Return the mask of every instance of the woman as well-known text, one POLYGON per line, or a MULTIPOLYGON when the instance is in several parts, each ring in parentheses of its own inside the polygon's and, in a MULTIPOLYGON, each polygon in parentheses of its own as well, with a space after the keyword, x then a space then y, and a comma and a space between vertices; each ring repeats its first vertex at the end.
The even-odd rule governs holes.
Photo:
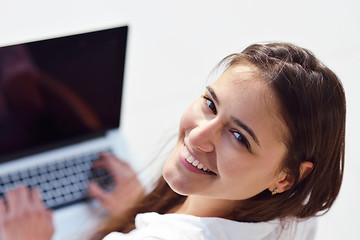
MULTIPOLYGON (((118 184, 113 193, 105 193, 95 184, 90 185, 90 194, 99 199, 111 212, 116 212, 92 238, 100 239, 110 232, 117 231, 106 236, 105 240, 116 239, 311 239, 313 232, 312 217, 329 209, 338 195, 343 176, 345 127, 345 95, 341 84, 334 73, 322 64, 307 50, 290 44, 273 43, 251 45, 241 53, 230 55, 219 64, 227 68, 214 83, 207 87, 203 96, 195 101, 185 112, 181 118, 177 143, 173 152, 164 165, 163 176, 150 194, 143 196, 141 186, 128 165, 114 160, 113 156, 104 155, 97 164, 111 170, 118 184), (116 169, 127 172, 126 177, 116 173, 116 169), (121 200, 125 193, 128 197, 121 200)), ((0 204, 0 217, 3 239, 15 239, 11 227, 18 219, 11 221, 11 211, 0 204)), ((43 235, 38 235, 36 239, 50 239, 52 226, 46 226, 43 235)), ((10 193, 8 201, 15 205, 16 193, 10 193)), ((50 218, 43 209, 37 212, 44 219, 50 218)), ((28 201, 39 205, 38 195, 33 193, 35 200, 28 201)), ((27 192, 23 187, 19 192, 27 192)), ((30 239, 30 232, 25 239, 30 239)))

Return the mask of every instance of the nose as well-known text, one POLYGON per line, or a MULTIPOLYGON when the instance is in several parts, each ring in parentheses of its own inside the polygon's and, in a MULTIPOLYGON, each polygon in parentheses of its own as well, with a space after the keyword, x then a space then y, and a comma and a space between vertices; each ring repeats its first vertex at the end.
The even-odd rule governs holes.
POLYGON ((212 119, 210 120, 204 120, 197 124, 197 126, 192 129, 189 134, 189 143, 192 147, 204 152, 211 152, 215 150, 216 143, 219 136, 220 136, 221 130, 221 123, 216 119, 212 119))

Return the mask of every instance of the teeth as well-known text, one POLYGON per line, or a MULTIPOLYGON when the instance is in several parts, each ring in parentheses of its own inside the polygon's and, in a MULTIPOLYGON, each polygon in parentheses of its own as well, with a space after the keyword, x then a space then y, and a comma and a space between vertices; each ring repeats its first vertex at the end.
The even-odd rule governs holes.
MULTIPOLYGON (((198 160, 194 160, 192 163, 192 165, 196 167, 199 163, 199 161, 198 160)), ((189 156, 189 158, 190 158, 190 157, 189 156)))
POLYGON ((198 163, 198 161, 196 160, 195 160, 193 156, 189 156, 188 158, 187 156, 187 160, 190 164, 191 162, 195 167, 198 163), (197 163, 195 163, 196 161, 197 161, 197 163))
POLYGON ((190 154, 187 149, 188 148, 184 148, 184 149, 183 153, 185 158, 187 159, 190 155, 190 154))
POLYGON ((197 168, 206 172, 211 172, 210 170, 197 160, 191 155, 190 155, 189 151, 185 148, 184 149, 183 154, 186 160, 195 167, 197 167, 197 168))

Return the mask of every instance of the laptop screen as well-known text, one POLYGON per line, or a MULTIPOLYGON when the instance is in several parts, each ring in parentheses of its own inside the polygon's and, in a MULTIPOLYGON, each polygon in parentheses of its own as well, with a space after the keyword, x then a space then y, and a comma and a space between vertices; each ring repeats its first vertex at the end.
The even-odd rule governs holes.
POLYGON ((103 135, 107 130, 118 128, 120 123, 121 101, 124 72, 127 32, 127 26, 99 31, 3 47, 0 48, 0 162, 84 140, 91 137, 103 135))

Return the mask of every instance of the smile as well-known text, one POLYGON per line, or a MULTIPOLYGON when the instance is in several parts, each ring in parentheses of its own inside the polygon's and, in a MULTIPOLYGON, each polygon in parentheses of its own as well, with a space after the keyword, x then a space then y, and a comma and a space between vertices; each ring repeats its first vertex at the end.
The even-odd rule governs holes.
POLYGON ((187 162, 191 164, 198 169, 203 171, 207 173, 215 174, 215 173, 209 170, 204 164, 200 163, 200 161, 194 158, 187 149, 188 148, 184 147, 183 154, 184 157, 187 162))

